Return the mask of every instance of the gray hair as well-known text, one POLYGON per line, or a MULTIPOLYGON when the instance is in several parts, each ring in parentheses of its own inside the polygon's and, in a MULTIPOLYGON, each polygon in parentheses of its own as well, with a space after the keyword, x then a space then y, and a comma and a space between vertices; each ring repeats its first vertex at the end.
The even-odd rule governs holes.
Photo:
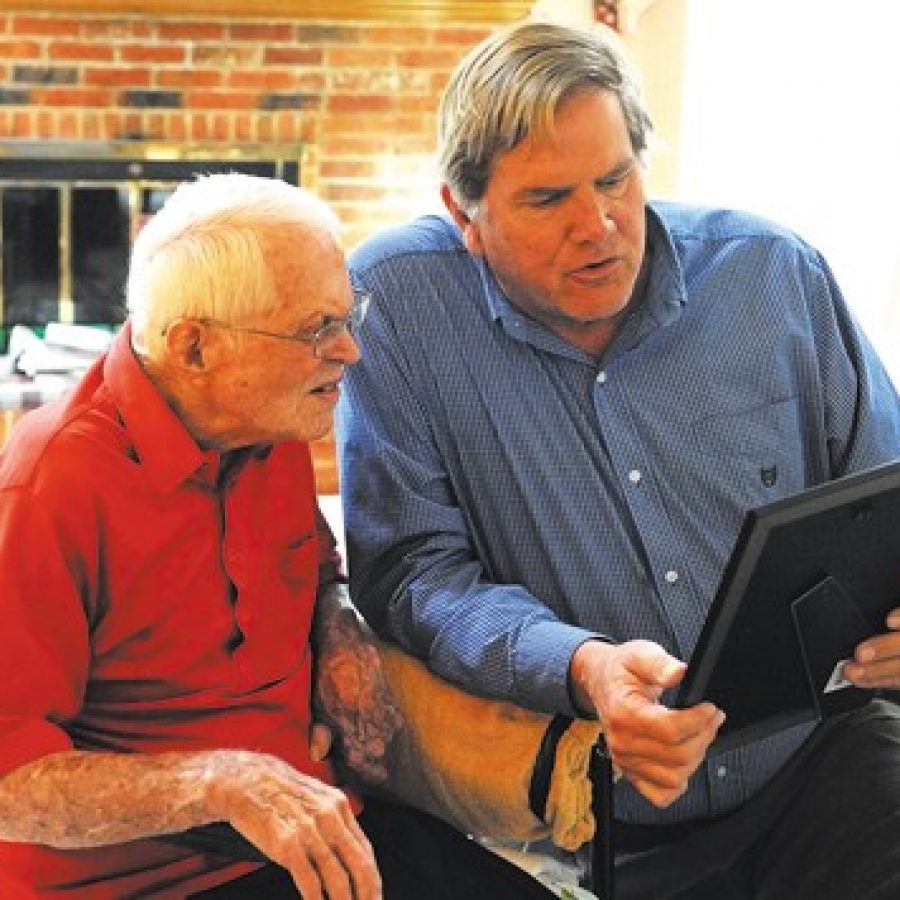
POLYGON ((154 356, 166 326, 181 316, 208 317, 231 321, 273 311, 279 303, 266 259, 266 244, 292 226, 315 232, 328 231, 337 241, 338 219, 325 203, 307 191, 278 180, 233 172, 203 176, 180 185, 138 234, 134 242, 126 288, 126 299, 132 324, 135 347, 154 356))
POLYGON ((642 159, 652 126, 644 106, 638 79, 611 31, 607 36, 548 23, 525 22, 497 32, 472 50, 455 69, 445 90, 439 108, 439 162, 442 178, 459 204, 470 213, 484 196, 496 155, 512 149, 529 135, 543 136, 552 134, 555 112, 561 103, 580 91, 595 89, 613 93, 619 100, 634 153, 642 159))

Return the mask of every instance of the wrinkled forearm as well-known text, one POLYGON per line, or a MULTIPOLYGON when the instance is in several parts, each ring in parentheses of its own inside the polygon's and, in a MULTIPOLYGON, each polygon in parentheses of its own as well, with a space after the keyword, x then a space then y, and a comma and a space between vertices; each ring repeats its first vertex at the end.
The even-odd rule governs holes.
POLYGON ((179 831, 219 819, 209 807, 206 800, 207 786, 215 770, 223 765, 227 752, 213 751, 192 753, 176 752, 153 755, 68 751, 52 754, 20 767, 0 779, 0 836, 2 840, 42 844, 69 849, 100 846, 179 831))

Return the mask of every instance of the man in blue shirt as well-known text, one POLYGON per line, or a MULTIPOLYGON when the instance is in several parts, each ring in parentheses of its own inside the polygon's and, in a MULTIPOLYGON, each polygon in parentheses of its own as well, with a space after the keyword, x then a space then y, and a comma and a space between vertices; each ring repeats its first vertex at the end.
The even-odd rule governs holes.
MULTIPOLYGON (((459 64, 440 109, 442 194, 450 218, 426 217, 370 240, 351 257, 352 276, 374 299, 338 421, 352 592, 370 623, 445 677, 474 691, 544 711, 600 716, 614 763, 624 776, 616 789, 618 885, 623 898, 874 898, 900 895, 900 717, 886 701, 816 730, 805 724, 713 757, 706 755, 725 714, 707 702, 685 710, 668 709, 662 697, 683 675, 746 510, 811 486, 900 456, 900 401, 881 364, 854 322, 823 258, 796 236, 748 214, 646 202, 642 165, 650 124, 631 74, 616 47, 596 36, 544 24, 520 24, 489 39, 459 64)), ((880 636, 863 643, 844 673, 859 686, 900 687, 900 608, 880 636)))

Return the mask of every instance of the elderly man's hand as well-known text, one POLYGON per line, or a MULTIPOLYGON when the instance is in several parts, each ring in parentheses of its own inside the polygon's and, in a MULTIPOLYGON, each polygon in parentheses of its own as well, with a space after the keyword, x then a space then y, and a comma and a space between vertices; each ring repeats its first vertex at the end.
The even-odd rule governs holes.
POLYGON ((633 641, 618 645, 597 641, 589 641, 579 647, 573 657, 570 671, 576 697, 585 709, 595 711, 600 718, 613 764, 648 800, 660 807, 668 806, 685 792, 689 779, 699 766, 724 719, 724 714, 709 702, 679 711, 670 709, 657 702, 663 690, 678 685, 686 666, 649 641, 633 641))
POLYGON ((348 799, 341 791, 298 771, 273 755, 228 749, 212 753, 204 767, 205 803, 217 820, 228 822, 268 857, 289 871, 302 897, 312 900, 382 900, 382 886, 372 847, 355 818, 348 799))
POLYGON ((875 688, 900 689, 900 607, 889 613, 886 622, 889 632, 863 641, 856 649, 853 660, 845 665, 843 671, 844 676, 855 685, 862 688, 875 688))
MULTIPOLYGON (((317 650, 314 700, 318 718, 329 727, 337 743, 340 758, 363 780, 378 784, 387 777, 384 759, 388 745, 404 722, 386 683, 379 654, 371 633, 365 631, 352 611, 344 609, 324 630, 317 650)), ((313 752, 320 751, 324 745, 320 731, 313 738, 313 752)))

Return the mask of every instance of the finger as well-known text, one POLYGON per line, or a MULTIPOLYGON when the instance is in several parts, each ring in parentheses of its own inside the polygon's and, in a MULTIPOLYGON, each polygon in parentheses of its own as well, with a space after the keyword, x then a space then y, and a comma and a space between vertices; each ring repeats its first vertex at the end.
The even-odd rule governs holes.
POLYGON ((288 870, 301 897, 305 900, 323 900, 323 894, 322 883, 316 870, 303 853, 299 853, 289 863, 285 860, 285 866, 288 870))
POLYGON ((310 758, 315 762, 322 761, 327 757, 332 745, 332 733, 330 728, 323 724, 317 723, 312 725, 310 732, 310 758))
MULTIPOLYGON (((323 845, 310 848, 310 855, 328 900, 353 900, 354 893, 351 883, 351 875, 340 855, 323 845)), ((301 896, 306 897, 301 891, 301 896)))
POLYGON ((662 748, 675 747, 697 741, 711 741, 724 721, 724 713, 710 703, 704 703, 686 710, 673 710, 656 703, 637 703, 624 705, 615 710, 606 721, 607 741, 622 753, 640 746, 658 745, 662 748))
POLYGON ((340 863, 342 871, 346 874, 353 889, 353 896, 358 898, 381 897, 381 883, 372 847, 368 839, 355 818, 351 813, 348 819, 342 822, 343 830, 338 833, 338 839, 332 846, 335 857, 340 863))
POLYGON ((849 662, 843 666, 842 674, 857 687, 864 688, 900 688, 900 659, 895 658, 871 662, 864 665, 853 662, 849 662))
POLYGON ((632 779, 631 783, 639 793, 658 808, 665 808, 669 806, 682 796, 687 788, 687 782, 677 787, 666 787, 644 779, 632 779))

